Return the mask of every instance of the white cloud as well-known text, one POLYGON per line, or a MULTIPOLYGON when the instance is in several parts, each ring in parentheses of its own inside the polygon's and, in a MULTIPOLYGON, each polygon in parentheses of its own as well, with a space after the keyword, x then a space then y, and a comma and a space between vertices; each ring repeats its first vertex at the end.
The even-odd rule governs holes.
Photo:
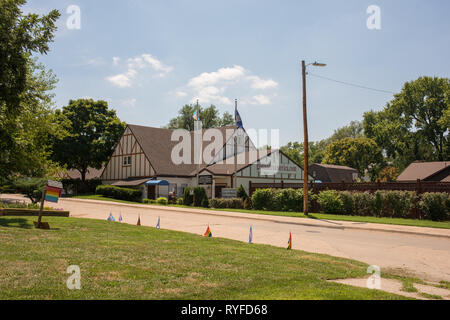
POLYGON ((233 103, 234 99, 229 96, 232 94, 236 97, 240 97, 241 104, 263 105, 270 104, 272 100, 266 95, 258 94, 255 91, 274 89, 278 87, 278 83, 271 79, 264 79, 252 74, 242 66, 234 65, 235 66, 219 68, 217 71, 202 73, 190 79, 184 87, 177 91, 176 95, 179 97, 191 96, 191 102, 195 102, 198 99, 200 103, 224 104, 229 105, 233 103))
POLYGON ((246 78, 251 81, 251 87, 254 89, 262 89, 262 90, 270 88, 274 88, 278 86, 278 83, 271 79, 264 80, 257 76, 250 76, 246 78))
MULTIPOLYGON (((105 79, 117 86, 122 88, 127 87, 131 87, 133 84, 133 80, 138 74, 138 70, 150 68, 158 72, 158 77, 164 77, 173 70, 173 67, 165 65, 160 61, 149 54, 143 54, 133 58, 129 58, 127 61, 127 71, 123 73, 108 77, 105 79)), ((118 65, 120 58, 118 57, 113 57, 113 64, 118 65)))
POLYGON ((129 99, 123 100, 120 102, 123 107, 130 108, 134 108, 136 105, 137 100, 134 98, 129 99))

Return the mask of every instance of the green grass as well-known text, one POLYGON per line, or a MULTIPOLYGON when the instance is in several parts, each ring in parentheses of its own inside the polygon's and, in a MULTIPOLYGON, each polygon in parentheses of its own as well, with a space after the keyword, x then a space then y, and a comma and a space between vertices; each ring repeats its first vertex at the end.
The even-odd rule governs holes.
POLYGON ((404 299, 399 296, 380 291, 348 286, 326 281, 332 279, 366 277, 366 264, 351 260, 293 250, 291 251, 266 245, 251 245, 241 242, 218 238, 207 238, 185 233, 96 220, 73 218, 44 218, 53 229, 48 231, 33 229, 32 224, 33 219, 12 217, 0 217, 0 299, 404 299), (68 265, 79 265, 81 269, 81 290, 68 290, 66 286, 68 276, 66 272, 68 265))
MULTIPOLYGON (((235 212, 241 212, 245 213, 278 216, 282 216, 311 219, 318 219, 340 221, 345 221, 363 223, 372 223, 409 226, 426 227, 435 228, 450 229, 450 221, 444 221, 442 222, 427 220, 406 219, 400 218, 390 218, 382 217, 384 218, 361 216, 337 215, 333 214, 315 213, 311 213, 307 216, 300 212, 284 212, 270 211, 256 210, 234 209, 215 209, 211 208, 207 210, 235 212)), ((113 199, 97 195, 85 195, 83 196, 76 196, 73 198, 85 199, 109 201, 132 204, 142 204, 142 203, 120 200, 113 199)), ((180 205, 170 205, 174 207, 191 208, 193 207, 180 205)), ((198 209, 206 209, 204 208, 195 208, 198 209)), ((155 206, 159 204, 151 204, 155 206)))

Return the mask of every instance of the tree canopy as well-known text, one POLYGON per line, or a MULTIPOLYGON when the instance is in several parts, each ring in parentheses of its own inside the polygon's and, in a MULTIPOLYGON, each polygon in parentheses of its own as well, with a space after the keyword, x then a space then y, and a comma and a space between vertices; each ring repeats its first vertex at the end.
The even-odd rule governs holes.
POLYGON ((194 122, 193 115, 196 110, 199 110, 199 118, 202 123, 204 129, 213 128, 217 128, 223 126, 230 125, 234 125, 234 118, 230 113, 226 112, 223 113, 222 117, 220 117, 220 114, 216 106, 212 105, 208 108, 204 108, 201 106, 198 107, 194 105, 184 105, 179 111, 178 116, 170 120, 169 125, 168 123, 167 128, 172 129, 185 129, 189 131, 194 131, 194 122))
POLYGON ((5 180, 13 174, 32 175, 42 175, 48 170, 51 163, 47 161, 47 137, 51 130, 51 114, 52 96, 50 92, 53 88, 56 80, 51 71, 45 71, 44 67, 31 58, 32 54, 46 54, 49 49, 49 43, 53 41, 56 25, 55 23, 59 16, 58 11, 54 10, 46 15, 29 14, 23 15, 20 8, 25 4, 26 0, 0 0, 0 96, 0 180, 5 180))
POLYGON ((61 140, 56 137, 53 147, 53 159, 68 169, 75 169, 79 171, 84 182, 88 167, 92 167, 98 169, 107 161, 113 152, 115 146, 125 130, 126 124, 120 121, 116 114, 115 110, 108 109, 107 101, 95 101, 91 99, 80 99, 78 100, 71 100, 68 105, 62 108, 62 110, 56 110, 55 116, 58 127, 66 133, 61 140))

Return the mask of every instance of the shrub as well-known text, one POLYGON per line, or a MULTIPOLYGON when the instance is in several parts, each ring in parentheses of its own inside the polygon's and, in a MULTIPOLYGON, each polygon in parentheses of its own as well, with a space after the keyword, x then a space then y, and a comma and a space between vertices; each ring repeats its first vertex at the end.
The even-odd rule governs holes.
POLYGON ((385 202, 384 201, 384 195, 382 191, 376 191, 372 196, 369 202, 371 212, 373 216, 380 217, 382 216, 382 213, 385 202))
POLYGON ((370 216, 372 215, 370 205, 370 203, 372 199, 372 195, 368 192, 355 192, 353 194, 355 206, 355 213, 356 215, 365 216, 370 216))
POLYGON ((424 214, 426 219, 430 219, 434 221, 438 221, 449 220, 449 212, 450 208, 449 204, 450 200, 448 193, 425 193, 421 195, 419 205, 420 208, 424 214))
POLYGON ((157 204, 164 205, 168 205, 168 199, 164 197, 159 197, 156 201, 157 204))
POLYGON ((301 189, 296 190, 292 189, 282 189, 276 191, 275 201, 276 205, 276 209, 282 211, 302 211, 303 207, 303 190, 301 189))
POLYGON ((176 200, 176 204, 179 205, 183 205, 184 203, 183 202, 183 198, 179 198, 176 200))
POLYGON ((211 208, 232 209, 243 209, 244 207, 244 203, 242 199, 241 198, 237 198, 227 199, 215 198, 217 199, 213 199, 209 200, 209 205, 211 208))
POLYGON ((270 210, 274 207, 275 195, 274 190, 272 189, 256 189, 252 196, 252 201, 254 209, 259 210, 270 210))
POLYGON ((75 195, 82 194, 91 194, 96 192, 96 188, 103 183, 100 179, 93 179, 87 180, 83 183, 81 179, 64 179, 61 181, 63 184, 64 192, 68 194, 70 193, 75 195))
POLYGON ((343 213, 343 202, 341 199, 340 194, 338 191, 334 190, 327 190, 320 192, 317 197, 317 202, 321 205, 323 213, 330 213, 339 214, 343 213))
POLYGON ((205 208, 209 208, 209 201, 208 197, 204 197, 202 201, 201 206, 205 208))
POLYGON ((248 197, 248 196, 243 185, 240 185, 237 190, 237 196, 245 201, 248 197))
POLYGON ((191 190, 193 190, 193 188, 191 187, 187 187, 184 189, 183 200, 183 204, 187 206, 191 206, 193 203, 193 195, 191 195, 191 190))
POLYGON ((245 199, 244 202, 243 207, 244 205, 244 209, 249 210, 253 209, 252 201, 250 197, 249 197, 245 199))
POLYGON ((206 190, 202 187, 195 187, 194 190, 193 201, 193 205, 196 207, 201 207, 205 200, 208 201, 208 197, 206 193, 206 190))
POLYGON ((109 185, 101 185, 96 188, 96 194, 102 195, 103 196, 120 200, 133 201, 138 201, 142 195, 142 191, 137 189, 125 188, 118 187, 109 185))
POLYGON ((34 203, 38 203, 42 198, 43 191, 47 183, 47 179, 41 178, 21 178, 14 181, 13 184, 14 188, 20 193, 26 196, 34 203))
POLYGON ((409 214, 414 205, 417 200, 417 196, 415 192, 405 191, 387 191, 384 195, 384 216, 399 218, 406 218, 409 214))
POLYGON ((342 199, 343 209, 343 213, 347 215, 355 215, 355 202, 354 195, 352 192, 346 191, 344 191, 340 193, 341 201, 342 199))

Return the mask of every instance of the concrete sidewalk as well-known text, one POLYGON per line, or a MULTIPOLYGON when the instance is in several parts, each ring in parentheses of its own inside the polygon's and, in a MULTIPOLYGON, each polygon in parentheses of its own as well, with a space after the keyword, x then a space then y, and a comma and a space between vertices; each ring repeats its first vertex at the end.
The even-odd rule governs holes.
MULTIPOLYGON (((450 229, 445 229, 422 227, 383 224, 360 222, 342 221, 307 218, 292 217, 276 216, 238 212, 222 211, 193 208, 187 208, 164 206, 159 206, 142 204, 129 204, 117 202, 110 202, 116 206, 142 208, 151 208, 161 211, 165 211, 187 213, 193 213, 207 215, 257 220, 275 222, 312 227, 337 229, 344 230, 356 230, 365 231, 384 232, 399 233, 426 236, 446 238, 450 239, 450 229)), ((99 200, 80 199, 64 198, 64 201, 68 201, 103 204, 108 203, 107 201, 99 200)))

